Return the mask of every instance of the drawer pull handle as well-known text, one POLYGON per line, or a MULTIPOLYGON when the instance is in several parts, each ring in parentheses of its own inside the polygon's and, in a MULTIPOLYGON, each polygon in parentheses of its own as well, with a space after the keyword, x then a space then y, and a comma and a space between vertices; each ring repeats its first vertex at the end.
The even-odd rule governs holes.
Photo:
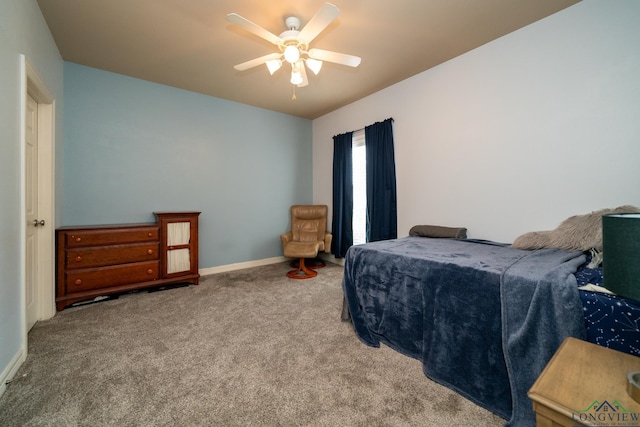
POLYGON ((81 240, 81 237, 76 237, 75 240, 77 242, 81 242, 82 238, 81 240))
POLYGON ((82 284, 82 280, 80 279, 76 279, 75 282, 76 285, 78 285, 82 284))
POLYGON ((153 254, 153 250, 152 249, 148 249, 147 253, 150 255, 153 254))
POLYGON ((151 275, 153 274, 153 270, 152 269, 148 269, 147 272, 150 276, 151 275))
POLYGON ((153 236, 152 232, 149 232, 148 235, 148 237, 152 237, 153 236))
POLYGON ((80 256, 78 256, 75 258, 76 262, 80 262, 82 261, 82 257, 80 256))

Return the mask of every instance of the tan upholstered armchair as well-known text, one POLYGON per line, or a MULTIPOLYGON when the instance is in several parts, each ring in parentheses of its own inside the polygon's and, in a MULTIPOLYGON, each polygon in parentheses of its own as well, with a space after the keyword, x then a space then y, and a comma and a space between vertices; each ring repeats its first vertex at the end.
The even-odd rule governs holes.
POLYGON ((318 274, 314 269, 325 266, 324 262, 320 262, 313 266, 305 266, 305 258, 311 258, 315 259, 320 251, 330 252, 331 248, 332 235, 327 230, 327 219, 328 207, 325 205, 295 205, 290 208, 291 220, 291 231, 280 235, 285 257, 299 258, 299 263, 297 268, 287 273, 288 278, 303 279, 314 277, 318 274))

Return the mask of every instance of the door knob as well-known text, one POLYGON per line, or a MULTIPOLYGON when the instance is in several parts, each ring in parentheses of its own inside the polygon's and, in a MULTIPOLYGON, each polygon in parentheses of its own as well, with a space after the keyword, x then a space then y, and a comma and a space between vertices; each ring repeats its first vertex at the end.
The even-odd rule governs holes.
POLYGON ((39 221, 36 219, 34 219, 34 226, 36 227, 40 226, 44 226, 45 224, 45 220, 41 220, 39 221))

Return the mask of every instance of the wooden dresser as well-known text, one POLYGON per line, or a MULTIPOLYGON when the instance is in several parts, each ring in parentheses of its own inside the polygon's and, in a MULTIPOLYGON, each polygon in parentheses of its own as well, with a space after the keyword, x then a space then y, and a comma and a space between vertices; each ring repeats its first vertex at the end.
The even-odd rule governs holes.
POLYGON ((157 212, 157 223, 88 226, 76 227, 61 227, 56 230, 57 261, 56 266, 56 307, 59 311, 74 303, 98 297, 126 292, 139 289, 179 283, 189 283, 198 284, 198 220, 199 212, 157 212))

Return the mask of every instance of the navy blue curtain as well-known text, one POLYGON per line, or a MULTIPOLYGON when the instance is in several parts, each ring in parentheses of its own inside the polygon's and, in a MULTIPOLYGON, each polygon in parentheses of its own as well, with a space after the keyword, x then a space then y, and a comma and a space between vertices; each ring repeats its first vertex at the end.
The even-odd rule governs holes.
POLYGON ((353 227, 352 223, 353 211, 353 189, 352 166, 352 131, 344 134, 334 136, 333 171, 333 202, 332 225, 332 242, 331 253, 337 258, 343 258, 348 250, 353 244, 353 227))
POLYGON ((393 133, 392 125, 393 119, 390 118, 382 122, 378 122, 365 128, 366 164, 367 198, 367 241, 370 242, 397 238, 397 204, 393 133))

